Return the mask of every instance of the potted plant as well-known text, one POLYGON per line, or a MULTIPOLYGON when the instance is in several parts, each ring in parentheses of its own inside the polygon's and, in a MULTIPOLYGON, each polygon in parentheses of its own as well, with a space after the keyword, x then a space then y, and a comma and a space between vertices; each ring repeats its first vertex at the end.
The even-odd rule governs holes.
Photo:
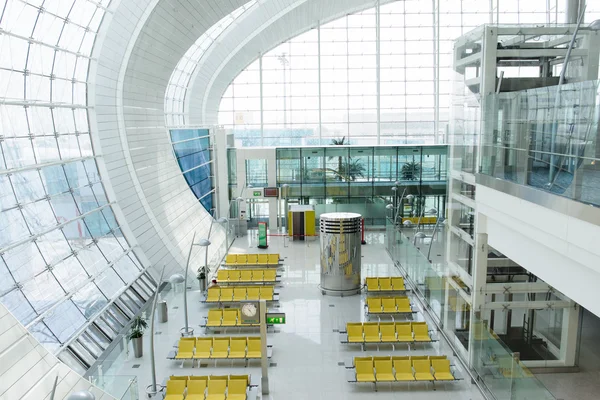
POLYGON ((140 316, 137 316, 132 320, 131 327, 128 337, 128 339, 132 342, 134 351, 134 355, 137 359, 143 356, 143 337, 144 331, 148 326, 147 321, 140 316))

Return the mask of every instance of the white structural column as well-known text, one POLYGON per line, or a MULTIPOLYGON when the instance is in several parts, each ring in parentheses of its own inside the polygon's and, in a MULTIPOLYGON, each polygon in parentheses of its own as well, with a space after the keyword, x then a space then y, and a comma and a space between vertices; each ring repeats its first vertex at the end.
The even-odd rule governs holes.
POLYGON ((260 122, 261 142, 261 146, 264 146, 264 118, 263 95, 263 57, 261 53, 259 53, 259 81, 260 103, 260 122))
POLYGON ((377 124, 377 145, 379 145, 381 141, 381 74, 380 39, 381 23, 380 4, 380 0, 376 0, 375 12, 376 18, 376 90, 377 112, 376 118, 377 124))
POLYGON ((212 129, 213 133, 213 154, 216 156, 213 164, 215 168, 214 177, 216 196, 216 206, 219 217, 229 218, 227 211, 229 207, 229 192, 227 146, 227 138, 225 129, 218 127, 212 129))
POLYGON ((317 24, 317 45, 318 77, 318 96, 319 108, 318 112, 319 136, 319 144, 322 145, 322 102, 322 97, 321 95, 322 91, 321 84, 321 26, 320 21, 317 24))

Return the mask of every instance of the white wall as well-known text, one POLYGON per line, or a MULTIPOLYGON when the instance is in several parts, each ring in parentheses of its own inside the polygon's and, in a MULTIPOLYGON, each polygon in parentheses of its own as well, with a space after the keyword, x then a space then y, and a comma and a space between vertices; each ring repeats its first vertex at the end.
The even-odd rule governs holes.
MULTIPOLYGON (((135 242, 156 270, 167 265, 166 276, 181 270, 185 263, 194 230, 200 238, 207 237, 211 218, 191 191, 182 175, 174 156, 165 124, 164 109, 165 90, 171 74, 180 58, 202 33, 220 19, 242 4, 244 0, 233 0, 226 2, 211 0, 200 2, 189 0, 122 0, 111 4, 111 12, 103 23, 94 49, 93 58, 98 61, 91 63, 89 102, 91 109, 90 123, 96 153, 102 156, 98 161, 101 175, 106 184, 109 198, 118 201, 120 207, 116 217, 126 228, 125 232, 127 239, 135 242)), ((224 229, 215 223, 212 231, 210 248, 213 253, 225 239, 224 229)), ((196 246, 191 270, 203 264, 203 249, 196 246)))
POLYGON ((0 303, 0 400, 34 400, 49 399, 56 376, 59 377, 57 388, 55 395, 55 400, 64 399, 73 392, 81 390, 88 390, 95 394, 97 400, 109 400, 114 398, 93 385, 61 362, 44 348, 17 320, 4 306, 0 303))
POLYGON ((487 216, 486 229, 489 245, 495 248, 517 263, 598 316, 600 316, 600 305, 597 294, 600 283, 600 227, 576 218, 568 216, 538 205, 481 185, 477 185, 477 211, 487 216))

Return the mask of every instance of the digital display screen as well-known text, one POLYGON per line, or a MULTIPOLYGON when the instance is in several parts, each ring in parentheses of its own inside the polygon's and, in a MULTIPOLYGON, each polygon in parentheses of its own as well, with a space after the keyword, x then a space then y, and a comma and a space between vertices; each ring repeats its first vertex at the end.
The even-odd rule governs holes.
POLYGON ((263 192, 264 197, 278 197, 279 195, 279 188, 275 187, 266 187, 268 188, 264 188, 264 194, 263 192))

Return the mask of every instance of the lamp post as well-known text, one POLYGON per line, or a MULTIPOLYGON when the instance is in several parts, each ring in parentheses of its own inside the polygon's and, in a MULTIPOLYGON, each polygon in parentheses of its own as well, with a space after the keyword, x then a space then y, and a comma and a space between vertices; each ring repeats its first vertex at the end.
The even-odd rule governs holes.
POLYGON ((413 245, 416 246, 416 240, 419 239, 423 239, 427 237, 425 233, 421 232, 416 232, 413 241, 413 245))
MULTIPOLYGON (((71 394, 67 398, 67 400, 95 400, 96 398, 94 394, 89 391, 85 390, 81 390, 83 391, 78 391, 71 394)), ((54 391, 52 395, 53 397, 54 395, 54 391)))
POLYGON ((223 224, 227 224, 226 229, 226 251, 228 250, 229 246, 229 228, 230 230, 229 223, 229 218, 222 217, 218 219, 217 222, 223 225, 223 224))
MULTIPOLYGON (((164 265, 159 278, 156 292, 155 293, 153 301, 151 317, 150 342, 151 369, 152 379, 152 383, 146 388, 146 392, 148 397, 152 397, 158 393, 156 378, 156 374, 155 351, 154 346, 155 328, 154 330, 155 322, 155 313, 159 295, 159 291, 163 278, 166 267, 166 265, 164 265)), ((187 319, 187 313, 186 316, 187 319)))
POLYGON ((427 259, 431 262, 430 255, 432 247, 433 242, 439 225, 443 224, 445 222, 445 218, 443 217, 438 217, 435 225, 434 230, 432 234, 427 255, 427 259))
POLYGON ((189 272, 189 266, 193 249, 195 243, 196 232, 194 231, 192 240, 188 254, 185 272, 184 277, 185 278, 184 283, 184 318, 185 326, 180 330, 182 336, 189 336, 193 335, 193 329, 189 329, 188 317, 187 296, 187 284, 189 272))

